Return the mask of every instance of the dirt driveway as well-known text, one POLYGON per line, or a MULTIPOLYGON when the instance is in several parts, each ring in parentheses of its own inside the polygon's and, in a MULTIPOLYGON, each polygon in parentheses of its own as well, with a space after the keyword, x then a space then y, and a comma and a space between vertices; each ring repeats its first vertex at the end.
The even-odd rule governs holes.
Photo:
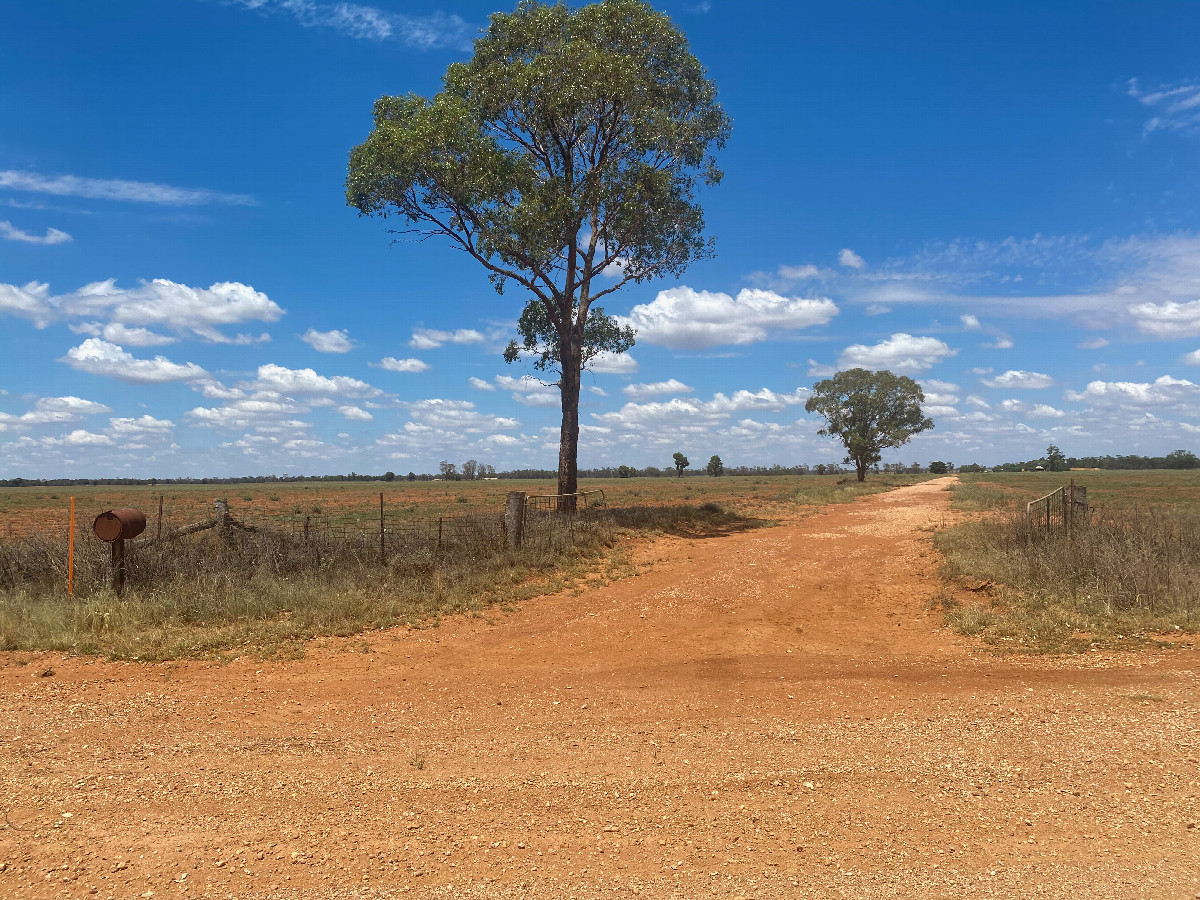
POLYGON ((1194 898, 1200 890, 1200 736, 1194 650, 1086 655, 1068 659, 997 657, 943 629, 924 604, 937 587, 931 532, 950 517, 943 480, 875 496, 773 529, 707 540, 662 540, 649 549, 646 573, 599 589, 527 602, 518 612, 317 644, 302 661, 137 665, 43 657, 0 662, 0 897, 396 897, 949 897, 1194 898))

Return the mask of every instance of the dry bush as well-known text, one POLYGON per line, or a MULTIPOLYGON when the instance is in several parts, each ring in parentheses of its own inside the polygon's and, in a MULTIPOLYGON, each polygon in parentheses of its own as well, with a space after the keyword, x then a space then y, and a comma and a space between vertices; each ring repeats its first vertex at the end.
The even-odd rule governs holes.
POLYGON ((945 557, 944 574, 954 579, 993 581, 1000 589, 987 616, 970 607, 947 609, 947 618, 965 633, 980 634, 992 643, 1001 642, 1042 649, 1058 649, 1124 638, 1145 632, 1196 631, 1200 621, 1200 516, 1194 512, 1146 508, 1093 513, 1090 522, 1079 522, 1069 533, 1061 527, 1048 529, 1013 511, 963 525, 939 536, 938 544, 945 557))

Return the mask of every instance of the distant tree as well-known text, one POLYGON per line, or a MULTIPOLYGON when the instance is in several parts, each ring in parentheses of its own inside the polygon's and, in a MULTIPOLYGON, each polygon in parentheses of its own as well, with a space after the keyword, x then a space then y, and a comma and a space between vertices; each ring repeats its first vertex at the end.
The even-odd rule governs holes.
POLYGON ((1165 463, 1168 468, 1177 469, 1190 469, 1200 467, 1200 458, 1190 451, 1186 450, 1177 450, 1168 454, 1165 458, 1165 463))
POLYGON ((461 470, 462 478, 469 481, 476 479, 479 467, 479 463, 473 459, 469 459, 462 464, 461 470))
POLYGON ((442 478, 449 480, 457 478, 457 465, 447 460, 443 460, 439 462, 439 470, 442 478))
POLYGON ((673 455, 674 466, 678 477, 682 477, 682 471, 690 465, 689 459, 680 452, 675 452, 673 455))
POLYGON ((985 471, 984 467, 978 464, 971 463, 960 467, 959 470, 960 473, 977 473, 985 471))
POLYGON ((929 466, 929 473, 932 474, 942 475, 947 474, 948 468, 947 463, 942 461, 932 461, 929 466))
POLYGON ((826 474, 826 464, 818 464, 815 469, 815 470, 818 475, 822 475, 826 474))
POLYGON ((706 469, 708 475, 716 477, 724 475, 724 468, 723 463, 719 455, 713 455, 708 462, 706 469))
MULTIPOLYGON (((633 332, 593 306, 597 300, 629 283, 680 275, 692 261, 713 256, 696 196, 701 185, 715 185, 722 178, 711 151, 724 145, 732 126, 716 99, 716 87, 691 51, 683 32, 645 0, 607 0, 580 6, 522 0, 512 13, 495 13, 468 60, 450 65, 435 96, 384 96, 375 103, 373 133, 350 153, 346 201, 365 215, 401 215, 421 237, 440 236, 481 264, 497 292, 515 283, 527 302, 518 330, 528 350, 531 335, 547 338, 533 351, 558 368, 562 415, 557 493, 576 493, 581 373, 590 352, 623 351, 633 344, 633 332), (589 336, 598 324, 604 333, 598 342, 589 336)), ((514 360, 521 351, 514 342, 504 358, 514 360)))
POLYGON ((903 445, 914 435, 933 427, 933 421, 922 412, 924 396, 921 386, 907 376, 898 376, 887 370, 874 372, 860 368, 854 368, 817 383, 805 405, 806 411, 821 415, 827 423, 818 433, 841 439, 847 451, 846 461, 855 463, 858 482, 864 481, 867 469, 881 458, 881 450, 903 445))
POLYGON ((617 478, 626 478, 633 477, 636 473, 635 469, 627 465, 621 465, 617 467, 617 478))
POLYGON ((413 482, 417 480, 417 476, 415 472, 410 471, 407 476, 407 481, 413 482))
POLYGON ((496 478, 496 471, 493 465, 487 464, 483 466, 481 477, 488 478, 496 478))
POLYGON ((386 471, 383 476, 383 480, 386 482, 393 482, 395 479, 395 473, 391 471, 386 471))
POLYGON ((1053 472, 1066 471, 1068 467, 1066 461, 1066 457, 1056 445, 1051 445, 1047 448, 1046 455, 1046 469, 1053 472))

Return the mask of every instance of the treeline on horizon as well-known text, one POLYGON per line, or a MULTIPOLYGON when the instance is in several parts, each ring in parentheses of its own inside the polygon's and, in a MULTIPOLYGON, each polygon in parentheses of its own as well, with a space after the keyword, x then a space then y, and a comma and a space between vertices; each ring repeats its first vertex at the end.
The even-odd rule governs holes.
MULTIPOLYGON (((359 473, 320 475, 261 475, 236 477, 112 478, 0 479, 0 487, 37 487, 277 484, 462 480, 461 476, 444 477, 438 474, 411 472, 401 475, 389 471, 381 475, 359 473)), ((1169 469, 1200 469, 1200 458, 1188 450, 1177 450, 1160 458, 1135 455, 1075 457, 1064 457, 1064 468, 1124 470, 1169 469)), ((722 477, 843 474, 851 470, 834 463, 816 465, 723 467, 722 477)), ((578 470, 581 478, 677 477, 676 469, 671 468, 618 466, 578 470)), ((557 478, 557 471, 549 469, 517 469, 496 473, 494 478, 504 480, 551 480, 557 478)), ((989 468, 995 472, 1021 472, 1041 466, 1050 469, 1049 460, 1041 458, 1022 462, 1003 463, 989 468)), ((929 467, 889 464, 883 470, 909 472, 928 471, 929 467)), ((958 467, 959 472, 988 471, 989 467, 972 464, 958 467)), ((706 469, 683 470, 682 477, 706 476, 706 469)), ((944 464, 953 472, 953 464, 944 464)))

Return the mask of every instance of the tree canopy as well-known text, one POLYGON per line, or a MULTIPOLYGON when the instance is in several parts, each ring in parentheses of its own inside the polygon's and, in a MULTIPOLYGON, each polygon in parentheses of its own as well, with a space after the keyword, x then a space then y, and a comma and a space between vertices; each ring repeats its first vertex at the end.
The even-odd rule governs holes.
POLYGON ((607 0, 577 9, 525 0, 511 13, 495 13, 469 61, 450 65, 439 92, 429 99, 414 94, 381 97, 374 107, 374 131, 351 152, 346 188, 347 201, 364 215, 401 216, 416 237, 441 236, 482 265, 498 293, 515 283, 527 297, 519 329, 523 346, 511 343, 505 357, 512 362, 527 350, 541 368, 557 366, 563 411, 559 459, 559 493, 575 492, 577 476, 578 414, 581 368, 601 351, 623 352, 633 345, 634 333, 606 316, 592 304, 630 282, 680 275, 691 261, 713 255, 695 191, 722 179, 711 151, 724 145, 731 122, 716 100, 716 87, 669 18, 641 0, 607 0))
POLYGON ((910 378, 884 370, 877 371, 855 368, 837 373, 834 377, 818 382, 805 405, 806 411, 821 415, 827 423, 818 433, 841 439, 847 451, 846 461, 855 463, 858 481, 864 481, 867 469, 881 460, 881 450, 902 446, 914 435, 933 427, 933 421, 924 415, 921 406, 925 398, 920 385, 910 378))
POLYGON ((677 451, 673 455, 673 463, 677 473, 677 476, 681 477, 684 469, 690 465, 690 462, 686 456, 682 453, 677 451))

